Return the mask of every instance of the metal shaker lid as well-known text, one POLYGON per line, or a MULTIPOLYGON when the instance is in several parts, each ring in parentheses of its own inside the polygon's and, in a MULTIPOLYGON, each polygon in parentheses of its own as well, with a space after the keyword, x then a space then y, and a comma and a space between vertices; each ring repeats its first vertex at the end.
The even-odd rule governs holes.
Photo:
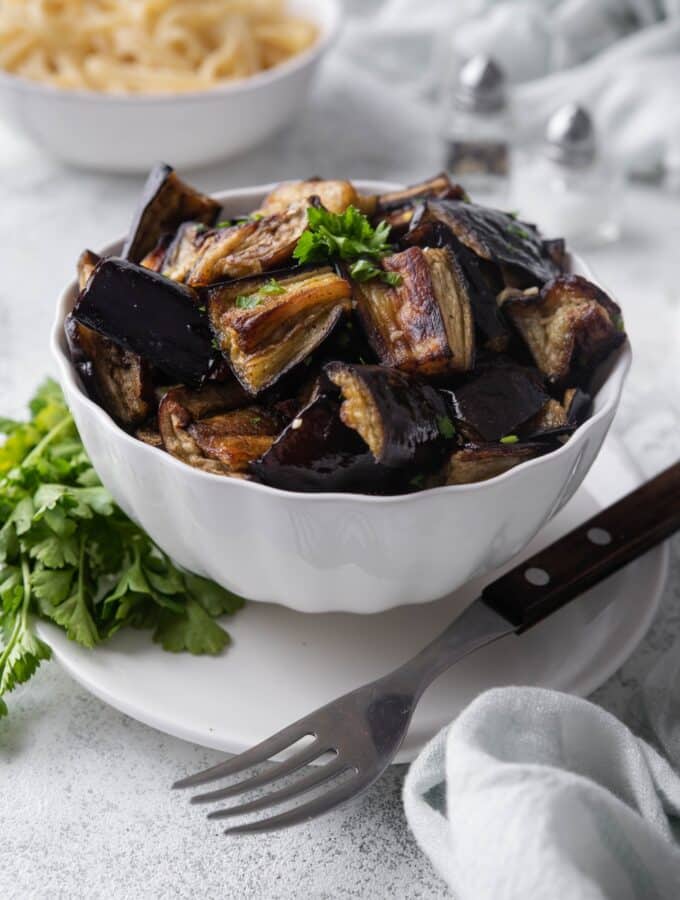
POLYGON ((585 166, 592 162, 596 156, 597 144, 594 125, 590 114, 584 107, 574 103, 569 103, 557 110, 548 121, 545 134, 548 155, 555 161, 566 166, 585 166))
POLYGON ((480 54, 472 57, 463 64, 458 73, 455 95, 456 104, 461 108, 466 110, 485 113, 495 112, 503 109, 506 104, 505 75, 499 65, 490 57, 480 54))

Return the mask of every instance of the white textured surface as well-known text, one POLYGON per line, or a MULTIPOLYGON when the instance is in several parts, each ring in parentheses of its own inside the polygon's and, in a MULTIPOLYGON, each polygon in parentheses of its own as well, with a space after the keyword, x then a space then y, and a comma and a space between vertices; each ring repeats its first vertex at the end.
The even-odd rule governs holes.
MULTIPOLYGON (((11 716, 0 724, 0 896, 10 898, 267 898, 438 898, 447 892, 407 832, 399 798, 403 769, 397 766, 359 802, 313 824, 276 835, 229 840, 166 788, 179 772, 200 768, 216 760, 219 754, 169 738, 122 716, 85 693, 52 663, 11 698, 11 716)), ((70 277, 76 257, 84 246, 97 246, 124 230, 140 186, 138 179, 96 176, 65 170, 16 137, 0 130, 0 400, 3 414, 20 413, 27 398, 44 373, 54 369, 46 349, 56 290, 70 277)), ((678 350, 680 346, 680 223, 677 198, 638 188, 629 197, 629 231, 620 245, 588 256, 601 277, 622 302, 637 357, 616 427, 648 475, 680 456, 678 350)), ((267 149, 192 177, 200 187, 212 189, 317 173, 409 180, 428 174, 440 165, 427 113, 404 116, 398 97, 377 98, 364 74, 360 85, 330 64, 303 119, 267 149)), ((643 645, 594 699, 640 729, 639 681, 680 630, 680 556, 676 542, 671 578, 660 614, 643 645)))

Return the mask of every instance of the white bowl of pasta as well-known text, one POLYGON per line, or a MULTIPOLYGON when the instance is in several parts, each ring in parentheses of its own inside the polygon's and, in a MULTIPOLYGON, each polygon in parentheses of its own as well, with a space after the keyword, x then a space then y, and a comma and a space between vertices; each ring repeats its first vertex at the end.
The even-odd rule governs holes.
POLYGON ((0 110, 32 139, 65 162, 93 169, 133 173, 147 169, 158 159, 170 157, 184 168, 203 166, 248 150, 287 124, 301 108, 317 66, 336 35, 340 16, 338 0, 165 0, 108 0, 103 4, 72 0, 57 0, 47 5, 39 0, 8 0, 0 10, 0 110))

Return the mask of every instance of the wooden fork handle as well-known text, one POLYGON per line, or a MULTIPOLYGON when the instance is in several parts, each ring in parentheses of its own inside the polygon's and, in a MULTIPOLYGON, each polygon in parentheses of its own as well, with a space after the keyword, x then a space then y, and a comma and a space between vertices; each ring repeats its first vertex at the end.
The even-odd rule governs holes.
POLYGON ((680 526, 680 461, 589 520, 494 582, 483 591, 482 601, 513 624, 518 633, 526 630, 675 532, 680 526))

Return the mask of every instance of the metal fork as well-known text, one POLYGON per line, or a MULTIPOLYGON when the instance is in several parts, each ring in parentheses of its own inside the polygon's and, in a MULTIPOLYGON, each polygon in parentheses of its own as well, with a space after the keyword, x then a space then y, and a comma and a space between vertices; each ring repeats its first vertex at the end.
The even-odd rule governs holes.
POLYGON ((415 707, 423 692, 438 676, 469 653, 507 635, 521 633, 680 528, 680 462, 670 468, 486 587, 480 597, 415 657, 391 673, 334 700, 247 751, 209 769, 176 782, 174 788, 192 787, 242 773, 267 761, 307 736, 312 742, 269 769, 232 785, 192 797, 194 804, 230 799, 250 790, 266 787, 331 753, 332 759, 294 782, 250 801, 211 812, 207 818, 222 819, 258 812, 287 801, 293 801, 322 786, 325 792, 290 810, 227 829, 226 833, 239 834, 273 830, 295 825, 321 815, 363 792, 381 776, 396 754, 406 734, 415 707))

